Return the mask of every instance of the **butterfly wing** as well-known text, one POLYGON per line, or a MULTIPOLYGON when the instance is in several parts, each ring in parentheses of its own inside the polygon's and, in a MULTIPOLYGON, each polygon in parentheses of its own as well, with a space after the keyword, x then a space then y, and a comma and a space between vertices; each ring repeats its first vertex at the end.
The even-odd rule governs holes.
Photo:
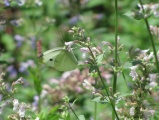
POLYGON ((56 49, 52 49, 45 52, 39 57, 39 62, 47 65, 47 66, 54 67, 54 61, 55 59, 61 51, 62 50, 64 50, 62 48, 58 48, 56 49))
POLYGON ((73 70, 77 68, 78 63, 73 53, 68 51, 64 49, 56 56, 56 57, 54 61, 54 68, 55 68, 60 71, 68 71, 73 70))

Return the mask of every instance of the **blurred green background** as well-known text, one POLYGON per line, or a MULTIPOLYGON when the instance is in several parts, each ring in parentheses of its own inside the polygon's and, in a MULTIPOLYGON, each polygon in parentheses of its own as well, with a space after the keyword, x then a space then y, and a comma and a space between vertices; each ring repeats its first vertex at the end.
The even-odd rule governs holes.
MULTIPOLYGON (((75 77, 77 82, 73 85, 69 80, 70 87, 62 88, 63 84, 59 87, 60 89, 57 94, 54 88, 59 85, 56 80, 62 81, 67 79, 62 78, 63 73, 58 71, 53 68, 46 67, 38 63, 36 44, 38 40, 42 40, 42 48, 43 52, 50 49, 61 46, 64 46, 64 42, 75 40, 68 32, 73 26, 77 26, 81 28, 85 29, 86 36, 90 37, 95 46, 102 47, 102 41, 106 41, 114 44, 115 38, 115 9, 113 0, 43 0, 41 5, 35 4, 33 0, 28 0, 24 5, 20 6, 14 1, 7 8, 2 2, 0 11, 2 16, 6 19, 6 24, 0 25, 0 61, 5 61, 8 63, 0 65, 0 73, 2 72, 6 73, 5 77, 5 81, 9 85, 20 77, 22 76, 24 78, 25 86, 17 86, 19 90, 14 97, 18 99, 32 105, 34 101, 35 96, 38 95, 38 91, 34 84, 36 80, 39 80, 39 84, 41 84, 43 90, 48 84, 54 91, 47 97, 49 108, 51 108, 61 102, 61 96, 56 101, 54 95, 59 94, 59 91, 63 94, 67 95, 73 99, 78 98, 77 105, 75 109, 78 114, 85 114, 86 119, 90 119, 93 115, 93 108, 91 107, 94 103, 90 101, 92 97, 89 92, 83 91, 78 93, 75 84, 78 88, 83 80, 78 76, 75 77), (71 86, 76 88, 71 89, 71 86)), ((149 37, 146 27, 143 20, 135 20, 123 15, 129 11, 137 9, 138 0, 119 0, 118 3, 119 17, 119 21, 118 30, 120 38, 120 43, 124 45, 124 50, 120 54, 121 61, 124 62, 125 57, 128 50, 132 45, 139 48, 144 49, 151 49, 149 37)), ((104 106, 106 105, 99 104, 98 115, 98 120, 109 120, 111 115, 111 110, 105 112, 105 109, 110 105, 104 106)), ((119 92, 124 92, 128 89, 121 86, 125 83, 121 75, 118 79, 118 88, 117 88, 119 92)), ((77 47, 74 51, 78 61, 83 61, 82 55, 79 49, 77 47)), ((159 20, 154 18, 149 18, 149 24, 159 26, 159 20)), ((144 4, 154 3, 158 3, 158 0, 143 0, 144 4)), ((155 43, 158 51, 158 42, 156 39, 155 43)), ((6 114, 0 115, 5 120, 4 116, 9 113, 7 111, 6 114)), ((127 79, 129 82, 130 77, 127 75, 127 79)), ((86 74, 83 79, 88 77, 86 74)), ((78 73, 82 75, 85 73, 78 73)), ((84 69, 80 69, 81 71, 84 69)), ((111 84, 111 78, 110 81, 111 84)))

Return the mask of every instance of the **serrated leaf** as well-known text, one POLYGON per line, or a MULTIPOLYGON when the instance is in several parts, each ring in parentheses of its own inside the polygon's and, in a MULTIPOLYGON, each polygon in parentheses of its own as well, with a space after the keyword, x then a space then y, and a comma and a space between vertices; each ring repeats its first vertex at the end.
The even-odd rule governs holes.
POLYGON ((104 54, 101 54, 97 56, 96 59, 98 64, 101 64, 104 56, 104 54))

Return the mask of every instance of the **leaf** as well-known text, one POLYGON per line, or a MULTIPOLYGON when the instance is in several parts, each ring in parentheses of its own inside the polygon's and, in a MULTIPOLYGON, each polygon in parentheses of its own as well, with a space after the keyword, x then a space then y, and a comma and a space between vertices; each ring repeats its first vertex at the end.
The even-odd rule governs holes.
POLYGON ((97 67, 98 66, 95 66, 92 64, 89 69, 89 73, 96 71, 97 67))
POLYGON ((130 11, 126 12, 125 14, 122 14, 130 18, 134 19, 139 20, 144 18, 144 16, 141 12, 137 11, 130 11))
POLYGON ((104 1, 102 0, 92 0, 88 2, 87 7, 91 8, 94 7, 101 5, 105 4, 104 3, 104 1))
POLYGON ((98 64, 101 64, 104 56, 104 54, 101 54, 97 56, 96 59, 98 64))
POLYGON ((0 65, 3 64, 9 64, 5 61, 0 61, 0 65))
POLYGON ((5 34, 4 34, 1 39, 2 39, 2 41, 5 45, 8 51, 13 51, 14 50, 16 46, 14 41, 11 35, 5 34))
POLYGON ((75 99, 72 104, 72 107, 74 105, 77 100, 78 99, 75 99))
POLYGON ((125 93, 123 94, 118 96, 118 98, 124 98, 122 97, 132 96, 134 94, 130 93, 125 93))
POLYGON ((40 95, 42 90, 41 81, 37 75, 36 76, 36 71, 35 71, 31 69, 29 69, 29 71, 33 79, 33 81, 35 89, 38 94, 39 95, 40 95))
POLYGON ((78 116, 79 120, 85 120, 85 119, 84 115, 80 115, 78 116))
POLYGON ((105 99, 101 97, 95 97, 92 101, 99 103, 103 103, 101 104, 105 103, 108 103, 109 102, 105 97, 105 99))
POLYGON ((123 67, 125 69, 131 69, 129 67, 133 66, 132 65, 132 63, 128 62, 126 62, 123 67))

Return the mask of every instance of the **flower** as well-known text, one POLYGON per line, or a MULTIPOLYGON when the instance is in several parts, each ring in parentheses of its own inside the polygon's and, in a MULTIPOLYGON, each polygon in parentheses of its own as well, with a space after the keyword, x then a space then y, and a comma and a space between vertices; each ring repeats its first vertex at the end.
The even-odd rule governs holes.
POLYGON ((6 6, 10 6, 10 4, 9 0, 4 0, 5 7, 6 6))
POLYGON ((83 52, 84 52, 88 53, 89 51, 89 49, 87 47, 83 47, 79 49, 83 52))
POLYGON ((17 47, 21 47, 24 40, 24 39, 25 38, 20 35, 15 35, 14 38, 15 39, 17 43, 17 47))
POLYGON ((28 60, 28 61, 20 63, 20 66, 19 71, 22 72, 27 72, 25 71, 29 68, 27 67, 34 66, 34 61, 32 60, 28 60))
POLYGON ((35 111, 36 111, 38 107, 39 97, 40 96, 34 96, 34 102, 32 104, 32 110, 35 111))
POLYGON ((19 109, 19 101, 16 99, 14 99, 13 102, 13 110, 16 111, 19 109))
POLYGON ((85 79, 83 83, 82 83, 85 88, 85 89, 89 90, 93 93, 95 93, 95 88, 85 79))
POLYGON ((69 24, 74 25, 78 22, 79 18, 79 16, 74 16, 69 20, 69 24))
POLYGON ((132 107, 130 109, 130 114, 132 117, 135 113, 135 109, 136 108, 132 107))
POLYGON ((21 104, 19 107, 19 111, 18 112, 20 117, 24 117, 25 115, 25 104, 21 104))
POLYGON ((157 83, 153 81, 154 82, 150 82, 150 85, 153 89, 153 87, 157 86, 157 83))
POLYGON ((35 4, 38 6, 41 6, 42 5, 42 1, 38 0, 35 0, 35 4))
POLYGON ((24 5, 26 1, 24 0, 17 0, 19 6, 23 6, 24 5))
POLYGON ((136 69, 139 67, 137 66, 134 66, 130 67, 131 71, 129 75, 133 78, 133 81, 137 80, 138 75, 136 71, 136 69))
POLYGON ((13 65, 9 65, 11 66, 8 66, 7 70, 11 78, 15 78, 17 76, 17 72, 14 66, 13 65))
POLYGON ((34 120, 40 120, 39 117, 35 117, 37 118, 34 120))
POLYGON ((21 18, 22 19, 18 19, 12 20, 10 22, 11 24, 17 27, 21 26, 23 23, 23 19, 21 18))

